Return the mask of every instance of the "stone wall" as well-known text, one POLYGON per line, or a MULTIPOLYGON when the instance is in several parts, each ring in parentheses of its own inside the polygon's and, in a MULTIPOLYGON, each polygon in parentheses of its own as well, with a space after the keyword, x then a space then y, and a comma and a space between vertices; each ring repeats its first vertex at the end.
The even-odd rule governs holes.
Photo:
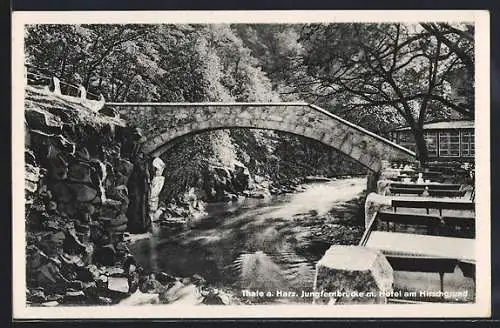
POLYGON ((131 293, 137 288, 139 276, 135 269, 135 262, 128 249, 128 219, 126 215, 129 205, 128 181, 133 171, 134 165, 129 157, 133 154, 129 129, 111 122, 107 117, 76 104, 53 97, 55 96, 27 88, 25 106, 25 204, 27 296, 28 303, 52 306, 62 303, 110 304, 131 293))

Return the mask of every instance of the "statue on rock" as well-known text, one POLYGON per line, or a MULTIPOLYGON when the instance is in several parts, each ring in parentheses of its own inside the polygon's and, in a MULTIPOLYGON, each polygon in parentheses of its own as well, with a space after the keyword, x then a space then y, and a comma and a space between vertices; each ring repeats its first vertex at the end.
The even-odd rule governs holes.
POLYGON ((155 176, 161 176, 164 170, 166 165, 161 159, 157 157, 157 158, 154 159, 152 163, 154 168, 155 168, 155 176))
POLYGON ((162 174, 164 170, 166 165, 161 159, 157 157, 153 160, 152 164, 155 170, 155 175, 151 182, 150 188, 149 207, 149 214, 151 222, 156 221, 157 219, 158 213, 157 213, 159 201, 159 196, 163 187, 165 178, 162 174))

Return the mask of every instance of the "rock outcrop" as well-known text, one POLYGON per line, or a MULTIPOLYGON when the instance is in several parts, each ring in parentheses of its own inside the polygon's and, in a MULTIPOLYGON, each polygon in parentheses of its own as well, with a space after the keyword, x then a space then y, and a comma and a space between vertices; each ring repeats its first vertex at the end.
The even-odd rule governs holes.
POLYGON ((390 294, 393 290, 393 270, 389 263, 383 254, 379 251, 359 246, 346 246, 334 245, 328 250, 320 261, 316 265, 317 269, 314 290, 315 291, 314 300, 314 304, 355 304, 359 303, 370 304, 383 304, 387 302, 386 292, 390 294))
POLYGON ((82 106, 58 98, 30 87, 26 90, 25 113, 25 168, 27 295, 27 302, 52 306, 63 303, 78 304, 111 304, 135 291, 138 286, 139 276, 135 262, 128 249, 129 221, 127 214, 130 204, 128 183, 137 165, 122 146, 127 143, 125 136, 132 134, 130 129, 113 121, 108 121, 106 116, 94 112, 82 106))

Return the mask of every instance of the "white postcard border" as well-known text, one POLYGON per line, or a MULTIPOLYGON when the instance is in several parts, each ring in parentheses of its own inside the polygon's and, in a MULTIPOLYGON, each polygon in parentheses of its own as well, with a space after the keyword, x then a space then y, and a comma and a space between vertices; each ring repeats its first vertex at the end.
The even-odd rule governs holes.
POLYGON ((37 319, 156 318, 362 318, 432 317, 436 318, 451 317, 487 317, 491 315, 490 226, 490 89, 489 12, 484 10, 455 10, 435 11, 431 10, 391 11, 376 10, 372 11, 179 11, 152 11, 32 12, 13 12, 12 19, 12 150, 12 194, 13 216, 12 220, 13 252, 13 319, 37 319), (476 212, 477 222, 476 255, 477 261, 476 304, 447 304, 417 305, 409 304, 320 306, 316 305, 184 306, 171 305, 123 306, 98 307, 94 306, 74 307, 26 307, 25 266, 24 187, 24 31, 24 24, 50 23, 55 24, 99 23, 107 24, 116 23, 292 23, 319 22, 404 22, 437 21, 469 21, 475 23, 475 55, 476 71, 475 76, 476 124, 476 212))

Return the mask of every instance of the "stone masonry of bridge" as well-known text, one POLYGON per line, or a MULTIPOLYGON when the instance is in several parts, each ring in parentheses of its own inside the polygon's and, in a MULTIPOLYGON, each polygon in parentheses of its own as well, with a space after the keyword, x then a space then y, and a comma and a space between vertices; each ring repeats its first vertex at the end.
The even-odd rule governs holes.
POLYGON ((169 149, 175 140, 189 134, 210 130, 232 128, 252 128, 282 131, 317 140, 338 150, 354 159, 373 171, 379 172, 382 167, 382 160, 392 161, 396 160, 415 161, 415 153, 343 119, 315 105, 304 103, 106 103, 107 106, 116 108, 129 124, 139 127, 142 131, 147 140, 143 146, 143 152, 153 157, 157 157, 169 149))

